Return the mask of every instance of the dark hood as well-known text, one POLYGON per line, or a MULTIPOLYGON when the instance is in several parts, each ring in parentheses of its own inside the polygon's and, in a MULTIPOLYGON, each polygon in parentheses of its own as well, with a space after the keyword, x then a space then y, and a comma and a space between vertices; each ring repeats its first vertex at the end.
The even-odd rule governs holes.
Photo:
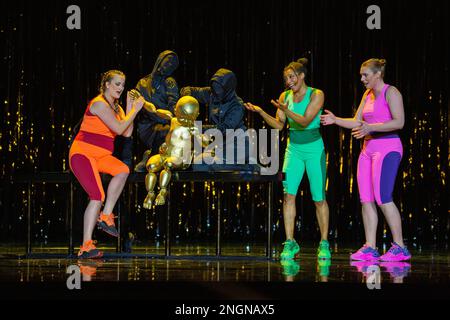
POLYGON ((158 88, 162 80, 172 75, 177 68, 179 64, 179 60, 177 55, 174 51, 166 50, 161 52, 155 62, 151 75, 153 86, 156 88, 158 88), (169 62, 168 60, 164 58, 169 58, 169 62))
POLYGON ((157 75, 161 76, 165 78, 169 76, 175 71, 179 64, 179 60, 177 55, 175 52, 168 50, 164 50, 166 51, 161 52, 158 57, 154 65, 152 72, 153 75, 157 75), (171 58, 171 64, 169 67, 167 64, 163 65, 163 60, 167 57, 171 58))
POLYGON ((237 79, 234 73, 228 69, 220 68, 214 75, 211 79, 210 84, 214 102, 224 102, 228 101, 232 99, 236 96, 235 90, 237 85, 237 79))

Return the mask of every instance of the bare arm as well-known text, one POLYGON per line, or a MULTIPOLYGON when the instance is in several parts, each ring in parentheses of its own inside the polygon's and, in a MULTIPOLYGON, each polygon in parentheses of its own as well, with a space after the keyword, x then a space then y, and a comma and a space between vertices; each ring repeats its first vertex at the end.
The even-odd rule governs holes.
POLYGON ((351 129, 358 127, 361 125, 362 116, 362 112, 369 89, 364 94, 361 100, 360 104, 356 113, 353 118, 344 118, 336 117, 332 112, 328 110, 324 110, 325 114, 320 116, 322 125, 328 125, 335 124, 339 126, 344 128, 351 129))
MULTIPOLYGON (((257 113, 262 116, 262 117, 268 124, 270 126, 275 129, 282 130, 285 124, 286 120, 286 116, 284 112, 282 110, 278 109, 275 118, 266 113, 263 109, 249 102, 245 103, 244 102, 244 106, 249 110, 257 113)), ((284 102, 284 97, 283 100, 284 102)))
POLYGON ((115 115, 114 111, 103 101, 98 101, 93 104, 90 108, 91 113, 98 116, 108 127, 118 135, 122 135, 125 131, 130 125, 133 121, 137 114, 141 109, 145 100, 141 97, 132 103, 132 106, 129 112, 122 119, 118 120, 115 115))
MULTIPOLYGON (((131 137, 133 130, 134 126, 133 125, 133 121, 123 133, 122 136, 127 137, 131 137)), ((121 120, 125 119, 126 115, 121 106, 119 106, 119 115, 121 119, 121 120)))
POLYGON ((308 105, 304 114, 305 115, 301 115, 290 110, 288 108, 287 104, 282 102, 284 98, 285 93, 284 92, 280 95, 280 99, 276 101, 271 101, 273 105, 282 110, 285 114, 285 115, 304 127, 307 127, 313 120, 317 115, 323 106, 324 102, 324 93, 320 90, 316 89, 312 95, 311 100, 308 105))

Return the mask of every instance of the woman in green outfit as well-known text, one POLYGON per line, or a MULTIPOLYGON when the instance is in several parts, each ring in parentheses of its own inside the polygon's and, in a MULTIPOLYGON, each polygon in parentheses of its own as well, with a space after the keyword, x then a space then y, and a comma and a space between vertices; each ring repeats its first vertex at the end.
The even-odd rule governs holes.
POLYGON ((329 209, 325 198, 326 168, 325 154, 323 141, 319 131, 320 123, 320 116, 324 102, 324 93, 320 90, 309 87, 305 82, 307 59, 302 58, 284 68, 283 76, 287 90, 282 92, 278 100, 270 102, 277 108, 276 118, 272 117, 261 108, 249 102, 244 104, 246 108, 261 115, 266 122, 272 127, 279 130, 283 129, 287 120, 289 127, 289 136, 283 166, 283 171, 287 176, 283 182, 284 192, 283 212, 285 231, 287 240, 283 243, 284 247, 280 259, 292 259, 299 253, 300 248, 294 237, 294 231, 296 212, 296 194, 305 170, 309 180, 311 193, 316 209, 316 214, 321 234, 321 239, 318 250, 318 259, 331 259, 329 244, 327 240, 329 223, 329 209))

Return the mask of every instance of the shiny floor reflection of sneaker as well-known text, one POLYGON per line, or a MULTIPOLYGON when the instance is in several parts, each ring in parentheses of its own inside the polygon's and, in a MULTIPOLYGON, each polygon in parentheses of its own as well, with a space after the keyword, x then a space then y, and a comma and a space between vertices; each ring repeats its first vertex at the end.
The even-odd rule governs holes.
POLYGON ((82 260, 78 260, 77 264, 79 265, 80 271, 83 276, 87 276, 91 277, 96 275, 97 268, 102 266, 104 261, 103 260, 93 259, 86 259, 82 260))
POLYGON ((289 260, 282 260, 281 263, 283 270, 282 274, 286 276, 296 276, 300 269, 300 265, 299 262, 291 259, 289 260))
POLYGON ((379 267, 379 262, 375 261, 351 261, 350 265, 357 268, 357 271, 362 273, 365 276, 369 275, 368 274, 369 267, 374 266, 379 267))
POLYGON ((328 277, 330 272, 329 269, 331 265, 331 260, 327 259, 318 259, 318 271, 320 276, 324 277, 328 277))
POLYGON ((410 271, 411 267, 411 263, 405 262, 400 261, 398 262, 382 262, 381 261, 380 266, 384 268, 386 272, 388 272, 391 276, 392 277, 396 278, 397 277, 403 277, 407 276, 410 271))

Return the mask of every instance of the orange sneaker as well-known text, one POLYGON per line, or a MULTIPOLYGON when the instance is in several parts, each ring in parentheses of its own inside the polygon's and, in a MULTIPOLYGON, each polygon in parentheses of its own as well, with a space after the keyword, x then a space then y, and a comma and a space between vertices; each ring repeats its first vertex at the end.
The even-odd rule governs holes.
POLYGON ((84 242, 82 246, 81 245, 80 250, 78 254, 78 258, 83 259, 101 258, 104 254, 95 247, 95 243, 93 240, 89 240, 85 242, 84 242))
POLYGON ((100 229, 104 231, 114 237, 118 237, 119 233, 115 226, 114 219, 115 217, 113 213, 111 213, 108 215, 101 212, 97 223, 98 229, 100 229))

